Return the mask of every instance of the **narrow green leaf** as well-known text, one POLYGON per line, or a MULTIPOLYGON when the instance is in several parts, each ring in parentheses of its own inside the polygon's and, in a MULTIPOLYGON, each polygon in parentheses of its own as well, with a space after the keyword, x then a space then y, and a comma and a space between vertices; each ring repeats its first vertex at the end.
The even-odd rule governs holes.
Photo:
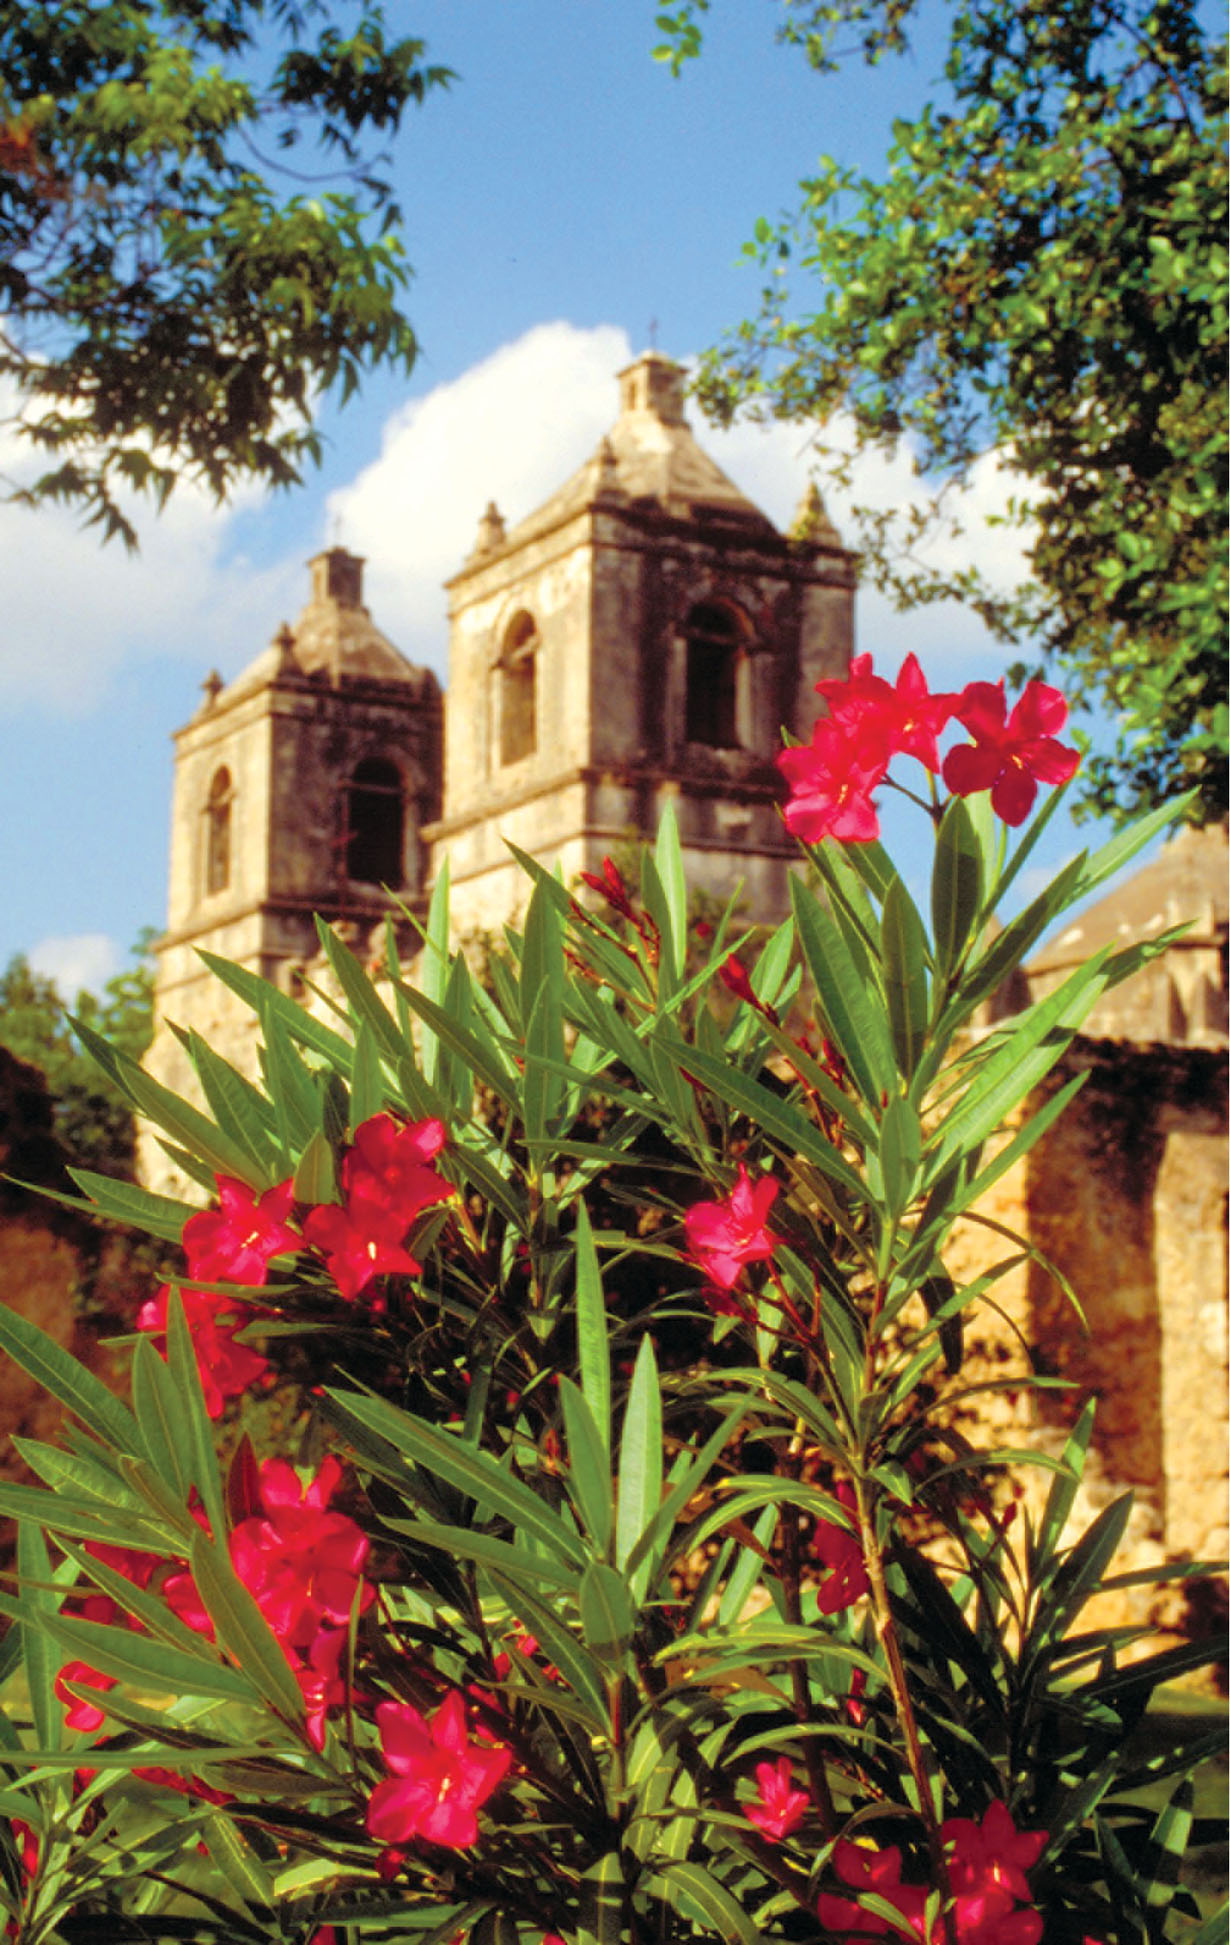
POLYGON ((179 1244, 184 1224, 196 1211, 194 1206, 149 1191, 130 1183, 82 1169, 71 1169, 67 1172, 96 1209, 109 1218, 140 1229, 165 1241, 179 1244))
MULTIPOLYGON (((429 1000, 438 1005, 442 1002, 448 979, 450 943, 450 860, 445 856, 441 861, 430 899, 424 948, 419 967, 419 977, 422 989, 429 1000)), ((429 1084, 435 1085, 439 1079, 440 1041, 430 1025, 422 1023, 419 1035, 419 1054, 423 1075, 429 1084)))
POLYGON ((619 1851, 610 1851, 588 1867, 581 1880, 580 1925, 577 1935, 578 1945, 625 1945, 626 1934, 624 1924, 625 1886, 622 1862, 619 1851))
POLYGON ((30 1704, 38 1742, 43 1749, 60 1749, 63 1739, 63 1709, 54 1693, 55 1676, 65 1657, 57 1653, 45 1625, 58 1611, 60 1599, 51 1586, 53 1576, 47 1547, 42 1533, 31 1524, 22 1523, 17 1536, 17 1567, 30 1619, 21 1625, 21 1640, 30 1704))
POLYGON ((395 1062, 406 1050, 396 1021, 376 992, 373 985, 355 956, 323 918, 317 915, 316 927, 320 944, 348 1004, 356 1029, 363 1021, 368 1024, 382 1052, 395 1062))
POLYGON ((874 1107, 895 1082, 896 1072, 888 1021, 877 997, 866 987, 837 924, 799 877, 791 875, 790 887, 800 944, 817 992, 817 998, 829 1035, 839 1049, 865 1103, 874 1107))
POLYGON ((902 880, 894 878, 886 894, 881 924, 885 992, 898 1069, 907 1082, 912 1078, 924 1045, 930 1006, 927 939, 921 918, 902 880))
POLYGON ((657 873, 664 895, 664 905, 668 923, 663 927, 662 950, 671 952, 675 977, 682 978, 686 965, 688 939, 687 918, 687 886, 677 820, 673 802, 668 798, 661 813, 654 856, 657 873))
POLYGON ((931 889, 931 902, 936 974, 937 980, 945 979, 956 965, 967 944, 982 903, 982 855, 964 799, 954 796, 945 809, 937 837, 931 889))
POLYGON ((485 1453, 468 1446, 454 1436, 381 1400, 358 1393, 328 1392, 349 1416, 366 1425, 406 1458, 446 1480, 497 1517, 505 1518, 544 1547, 551 1556, 583 1567, 586 1557, 578 1539, 534 1492, 485 1453))
POLYGON ((904 1211, 915 1193, 922 1150, 921 1130, 917 1111, 908 1099, 896 1095, 889 1101, 881 1119, 879 1157, 886 1208, 890 1221, 895 1221, 904 1211))
POLYGON ((579 1588, 579 1608, 583 1637, 589 1650, 603 1662, 609 1664, 621 1662, 635 1636, 637 1612, 624 1577, 603 1562, 593 1561, 585 1570, 579 1588))
POLYGON ((578 1357, 582 1389, 605 1453, 609 1455, 611 1444, 611 1375, 607 1317, 600 1272, 589 1216, 584 1201, 577 1205, 577 1223, 574 1242, 576 1285, 576 1322, 578 1357))
POLYGON ((276 1015, 294 1041, 323 1056, 330 1065, 342 1072, 348 1068, 351 1051, 350 1044, 345 1038, 302 1007, 272 984, 243 966, 200 949, 197 955, 211 972, 259 1014, 264 1010, 276 1015))
MULTIPOLYGON (((662 1497, 662 1421, 660 1386, 652 1339, 647 1333, 641 1340, 628 1397, 621 1436, 616 1513, 615 1557, 617 1566, 624 1567, 637 1541, 658 1511, 662 1497)), ((643 1598, 648 1583, 649 1563, 646 1559, 632 1578, 632 1590, 637 1599, 643 1598)))
POLYGON ((134 1413, 153 1467, 179 1497, 187 1498, 189 1477, 181 1462, 182 1429, 185 1406, 171 1373, 147 1336, 142 1336, 134 1346, 131 1379, 134 1413))
POLYGON ((296 1201, 313 1204, 333 1202, 337 1200, 337 1183, 333 1148, 322 1129, 316 1129, 303 1151, 294 1173, 294 1196, 296 1201))
MULTIPOLYGON (((722 1590, 718 1611, 718 1624, 724 1628, 733 1627, 739 1622, 752 1592, 766 1570, 765 1560, 752 1548, 740 1544, 739 1557, 722 1590)), ((761 1511, 752 1528, 753 1536, 766 1554, 772 1543, 779 1516, 779 1507, 771 1503, 761 1511)))
POLYGON ((609 1733, 606 1691, 601 1666, 590 1652, 559 1619, 556 1613, 522 1582, 493 1573, 491 1577, 493 1588, 505 1601, 509 1609, 538 1640, 543 1655, 555 1663, 594 1730, 609 1733))
POLYGON ((584 1394, 565 1376, 560 1375, 559 1385, 567 1442, 568 1466, 565 1481, 582 1525, 596 1553, 605 1558, 610 1546, 613 1522, 613 1489, 608 1451, 584 1394))
POLYGON ((193 1576, 215 1628, 218 1643, 253 1682, 268 1705, 294 1728, 302 1728, 306 1711, 303 1695, 282 1649, 250 1591, 239 1580, 224 1547, 215 1545, 202 1531, 193 1539, 190 1561, 193 1576))
MULTIPOLYGON (((245 1676, 214 1658, 203 1642, 200 1654, 190 1654, 128 1629, 58 1615, 47 1616, 43 1624, 48 1634, 67 1649, 69 1655, 146 1693, 168 1691, 180 1696, 201 1696, 256 1705, 261 1698, 245 1676)), ((21 1612, 17 1603, 2 1602, 3 1612, 21 1612)))
POLYGON ((350 1076, 350 1131, 351 1138, 365 1122, 381 1111, 384 1105, 385 1087, 376 1037, 368 1020, 364 1019, 358 1023, 350 1076))
POLYGON ((91 1054, 110 1072, 141 1113, 212 1171, 238 1179, 250 1187, 263 1190, 273 1184, 272 1168, 257 1165, 245 1146, 228 1136, 214 1121, 147 1074, 135 1061, 115 1050, 83 1023, 73 1020, 73 1029, 91 1054))
POLYGON ((740 1906, 713 1875, 699 1864, 685 1861, 672 1863, 646 1880, 644 1888, 648 1895, 660 1898, 693 1924, 698 1921, 727 1945, 761 1945, 761 1933, 740 1906))
POLYGON ((192 1479, 198 1490, 213 1534, 222 1534, 227 1529, 213 1431, 205 1402, 195 1347, 185 1314, 180 1293, 172 1288, 167 1302, 167 1357, 170 1370, 184 1403, 184 1459, 191 1468, 192 1479))
POLYGON ((136 1421, 114 1394, 40 1327, 7 1306, 0 1304, 0 1346, 25 1371, 63 1404, 100 1440, 121 1450, 147 1457, 136 1421))
POLYGON ((207 1105, 224 1134, 247 1152, 254 1169, 274 1175, 275 1165, 271 1139, 276 1123, 276 1111, 257 1087, 204 1041, 198 1033, 190 1030, 184 1038, 187 1051, 200 1081, 207 1105))

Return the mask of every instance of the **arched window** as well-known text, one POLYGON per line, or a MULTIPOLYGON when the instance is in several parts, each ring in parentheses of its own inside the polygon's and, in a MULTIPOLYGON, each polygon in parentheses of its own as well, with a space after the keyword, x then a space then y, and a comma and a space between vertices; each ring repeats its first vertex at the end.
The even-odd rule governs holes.
POLYGON ((686 670, 685 741, 729 750, 740 747, 738 728, 739 679, 743 644, 738 617, 728 607, 715 603, 698 603, 690 610, 685 624, 686 670))
POLYGON ((208 896, 225 890, 231 881, 232 839, 231 822, 234 793, 231 772, 223 765, 214 774, 211 780, 206 803, 205 890, 208 896))
POLYGON ((387 759, 371 758, 361 761, 354 770, 346 794, 346 874, 351 881, 400 887, 403 883, 404 804, 402 778, 397 765, 387 759))
POLYGON ((499 753, 501 765, 512 764, 533 753, 537 746, 537 662, 540 640, 536 623, 528 612, 522 611, 513 618, 506 632, 497 672, 498 697, 499 753))

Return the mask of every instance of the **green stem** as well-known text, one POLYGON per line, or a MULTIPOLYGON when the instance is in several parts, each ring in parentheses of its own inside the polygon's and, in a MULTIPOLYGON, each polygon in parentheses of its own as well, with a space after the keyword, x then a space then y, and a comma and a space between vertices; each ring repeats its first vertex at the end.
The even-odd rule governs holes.
POLYGON ((905 1665, 887 1586, 882 1553, 875 1528, 874 1513, 868 1502, 865 1480, 854 1479, 861 1542, 869 1582, 877 1634, 885 1659, 894 1701, 905 1744, 906 1757, 926 1831, 933 1883, 942 1893, 941 1923, 944 1945, 957 1945, 952 1906, 952 1893, 939 1825, 936 1817, 930 1767, 914 1713, 905 1665))

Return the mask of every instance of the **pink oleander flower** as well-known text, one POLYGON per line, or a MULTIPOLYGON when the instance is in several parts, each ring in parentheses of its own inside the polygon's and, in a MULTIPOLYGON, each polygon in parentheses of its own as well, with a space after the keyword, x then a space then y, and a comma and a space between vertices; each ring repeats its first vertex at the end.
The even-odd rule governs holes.
POLYGON ((274 1633, 290 1648, 308 1649, 324 1625, 346 1629, 357 1591, 361 1611, 371 1604, 375 1590, 360 1583, 370 1544, 356 1523, 346 1515, 327 1510, 341 1477, 341 1467, 331 1455, 322 1462, 313 1481, 305 1485, 291 1466, 281 1459, 265 1460, 260 1467, 260 1492, 265 1515, 244 1519, 231 1534, 230 1551, 236 1573, 254 1597, 274 1633))
POLYGON ((304 1240, 322 1255, 342 1297, 355 1302, 375 1277, 387 1274, 415 1275, 422 1266, 401 1244, 409 1223, 381 1202, 370 1202, 357 1197, 345 1206, 328 1203, 311 1208, 304 1221, 304 1240))
POLYGON ((353 1144, 341 1164, 341 1183, 348 1209, 353 1210, 357 1204, 387 1211, 390 1217, 400 1219, 399 1242, 422 1209, 455 1196, 455 1187, 429 1165, 447 1144, 444 1123, 434 1118, 411 1124, 399 1123, 391 1114, 382 1113, 369 1118, 356 1131, 353 1144))
POLYGON ((872 729, 887 744, 890 755, 903 754, 914 757, 933 773, 940 769, 936 738, 953 714, 958 697, 946 692, 931 693, 916 657, 912 653, 903 661, 895 686, 874 673, 871 654, 854 656, 846 680, 823 680, 814 685, 829 705, 831 719, 846 731, 872 729))
POLYGON ((635 923, 636 918, 627 885, 610 856, 604 856, 601 876, 583 870, 579 875, 583 883, 604 898, 617 914, 635 923))
POLYGON ((454 1689, 428 1722, 411 1704, 383 1703, 376 1711, 385 1761, 393 1775, 375 1787, 368 1805, 367 1830, 378 1842, 399 1843, 415 1838, 454 1848, 465 1848, 478 1841, 477 1811, 497 1789, 512 1763, 512 1751, 503 1745, 469 1741, 463 1696, 454 1689))
POLYGON ((728 955, 719 968, 719 976, 724 986, 737 998, 758 1008, 760 1003, 752 987, 748 972, 737 956, 733 953, 728 955))
POLYGON ((347 1629, 321 1629, 308 1647, 305 1660, 299 1660, 290 1650, 292 1668, 304 1698, 308 1739, 318 1752, 324 1748, 326 1719, 330 1709, 342 1706, 346 1698, 346 1682, 340 1671, 340 1662, 347 1638, 347 1629))
MULTIPOLYGON (((1036 1861, 1046 1843, 1046 1832, 1017 1832, 1007 1807, 997 1801, 990 1806, 980 1825, 968 1818, 948 1818, 939 1829, 949 1860, 953 1927, 958 1945, 1040 1945, 1044 1927, 1042 1916, 1027 1902, 1031 1894, 1024 1872, 1036 1861)), ((943 1934, 938 1924, 928 1929, 925 1918, 928 1886, 901 1883, 901 1853, 894 1845, 876 1849, 841 1838, 835 1847, 832 1866, 841 1883, 850 1889, 872 1891, 891 1905, 924 1945, 937 1945, 943 1934)), ((888 1921, 862 1910, 858 1904, 833 1893, 822 1893, 817 1911, 822 1925, 855 1936, 896 1936, 888 1921)))
POLYGON ((879 837, 879 819, 871 794, 883 780, 893 750, 880 725, 874 722, 848 727, 830 717, 817 719, 810 744, 784 750, 775 761, 790 785, 792 794, 783 814, 787 829, 805 843, 815 844, 828 837, 850 842, 871 842, 879 837))
POLYGON ((804 1819, 811 1804, 809 1793, 793 1787, 791 1760, 784 1756, 773 1763, 765 1762, 757 1765, 755 1772, 760 1801, 743 1805, 746 1817, 769 1839, 779 1841, 795 1830, 804 1819))
POLYGON ((302 1249, 302 1237, 286 1224, 295 1198, 291 1179, 258 1196, 246 1184, 221 1174, 217 1178, 220 1209, 202 1211, 185 1221, 182 1242, 187 1255, 189 1276, 194 1280, 262 1285, 266 1280, 268 1265, 273 1258, 302 1249))
MULTIPOLYGON (((221 1417, 227 1399, 241 1395, 271 1370, 268 1360, 250 1347, 237 1341, 236 1334, 257 1315, 251 1308, 222 1295, 188 1289, 180 1292, 197 1362, 207 1413, 212 1420, 221 1417)), ((165 1360, 169 1287, 164 1285, 155 1298, 142 1305, 137 1316, 137 1328, 156 1337, 159 1352, 165 1360)), ((296 1237, 297 1248, 303 1239, 296 1237)))
MULTIPOLYGON (((829 1615, 839 1612, 867 1594, 869 1586, 861 1543, 857 1535, 834 1522, 820 1520, 817 1525, 812 1541, 812 1551, 821 1565, 828 1570, 828 1576, 819 1586, 817 1596, 820 1612, 829 1615)), ((843 1480, 836 1487, 834 1496, 841 1505, 851 1512, 855 1510, 856 1500, 852 1488, 843 1480)))
POLYGON ((771 1176, 761 1175, 753 1184, 744 1165, 740 1163, 737 1182, 727 1199, 693 1205, 684 1216, 689 1253, 721 1292, 734 1288, 746 1263, 771 1260, 778 1243, 765 1224, 780 1185, 771 1176))
POLYGON ((1067 704, 1060 691, 1036 681, 1029 682, 1009 715, 1002 683, 973 682, 957 698, 954 713, 976 740, 953 748, 944 760, 943 775, 947 788, 962 797, 989 789, 993 811, 1009 826, 1020 825, 1032 810, 1039 781, 1053 786, 1067 781, 1079 766, 1079 752, 1055 740, 1067 721, 1067 704))

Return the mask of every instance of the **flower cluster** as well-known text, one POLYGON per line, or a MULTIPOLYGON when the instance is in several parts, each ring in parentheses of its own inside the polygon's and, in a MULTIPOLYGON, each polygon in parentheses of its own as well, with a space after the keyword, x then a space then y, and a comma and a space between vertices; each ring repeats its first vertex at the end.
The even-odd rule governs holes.
MULTIPOLYGON (((957 1945, 1038 1945, 1043 1933, 1043 1917, 1029 1905, 1030 1892, 1025 1873, 1037 1860, 1047 1840, 1045 1832, 1018 1832, 1004 1803, 993 1801, 979 1824, 970 1818, 950 1817, 940 1827, 952 1896, 952 1919, 957 1945)), ((851 1890, 871 1892, 893 1908, 924 1945, 937 1945, 943 1934, 940 1925, 927 1925, 928 1885, 901 1882, 902 1857, 897 1846, 873 1847, 843 1838, 834 1846, 833 1867, 842 1884, 851 1890)), ((847 1897, 827 1892, 820 1896, 818 1914, 822 1925, 847 1937, 900 1937, 900 1929, 847 1897)))
POLYGON ((446 1131, 438 1119, 403 1125, 386 1112, 370 1118, 357 1131, 340 1169, 343 1202, 313 1207, 303 1222, 304 1240, 322 1254, 342 1296, 352 1302, 362 1295, 376 1276, 386 1274, 416 1275, 422 1267, 404 1246, 410 1229, 424 1209, 454 1196, 453 1186, 430 1165, 445 1146, 446 1131))
POLYGON ((871 842, 879 837, 879 820, 873 793, 884 782, 891 760, 900 754, 913 757, 935 776, 941 769, 946 787, 959 797, 989 790, 993 811, 1009 825, 1019 825, 1031 811, 1039 783, 1066 783, 1079 764, 1078 752, 1056 740, 1067 719, 1067 705, 1058 690, 1031 680, 1009 714, 1003 683, 973 682, 959 693, 931 692, 915 656, 907 656, 894 685, 874 673, 870 654, 853 659, 848 679, 819 681, 815 686, 828 705, 828 714, 816 721, 810 744, 786 750, 776 759, 792 790, 784 815, 788 830, 807 844, 829 837, 848 842, 871 842), (951 719, 958 721, 974 740, 951 749, 941 763, 937 738, 951 719))
MULTIPOLYGON (((342 1296, 353 1303, 379 1274, 417 1274, 422 1267, 405 1247, 406 1236, 424 1209, 454 1196, 454 1187, 431 1166, 447 1141, 443 1124, 434 1118, 406 1125, 383 1112, 362 1123, 340 1166, 343 1202, 318 1205, 308 1210, 300 1231, 289 1224, 294 1211, 294 1183, 289 1179, 260 1194, 233 1177, 217 1176, 218 1208, 199 1212, 186 1221, 182 1237, 189 1282, 263 1286, 273 1259, 309 1250, 321 1254, 342 1296)), ((181 1294, 210 1418, 220 1418, 227 1400, 240 1395, 270 1371, 269 1361, 239 1338, 257 1319, 258 1311, 233 1295, 188 1287, 181 1294)), ((164 1355, 170 1287, 166 1286, 138 1312, 137 1327, 157 1338, 164 1355)))

